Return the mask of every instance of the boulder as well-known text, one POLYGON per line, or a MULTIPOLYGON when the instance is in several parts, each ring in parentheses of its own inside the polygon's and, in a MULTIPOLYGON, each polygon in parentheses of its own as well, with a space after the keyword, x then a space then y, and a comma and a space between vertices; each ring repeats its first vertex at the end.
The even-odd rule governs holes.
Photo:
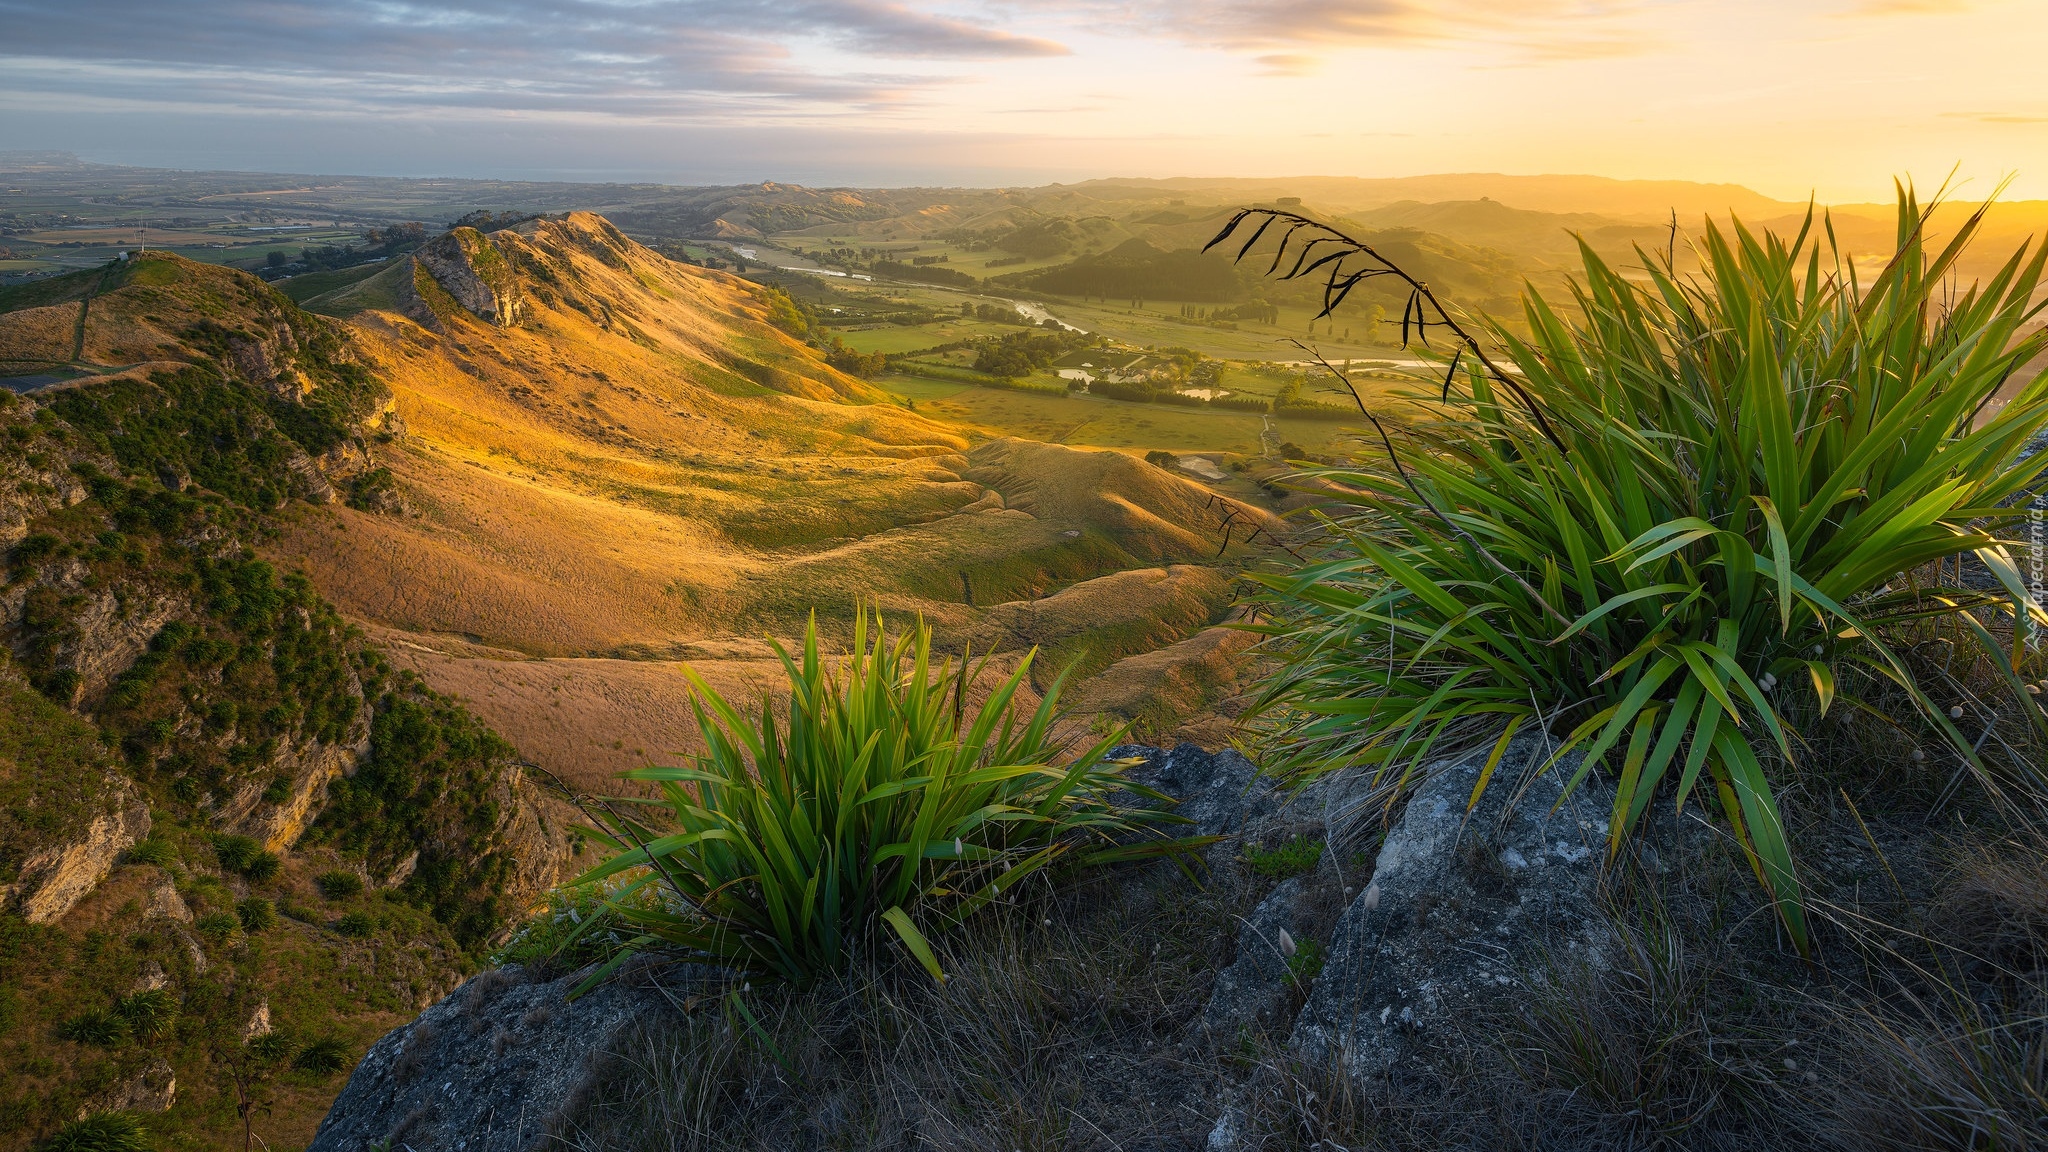
POLYGON ((1351 901, 1333 931, 1324 967, 1295 1023, 1288 1046, 1305 1061, 1338 1065, 1359 1080, 1384 1074, 1443 1024, 1515 994, 1523 973, 1541 953, 1581 955, 1597 966, 1610 946, 1606 922, 1594 903, 1605 854, 1613 787, 1592 778, 1560 804, 1572 762, 1531 778, 1548 753, 1542 740, 1530 736, 1512 743, 1478 807, 1467 814, 1467 804, 1489 749, 1433 766, 1380 847, 1371 884, 1351 901))
POLYGON ((1244 832, 1253 823, 1276 815, 1282 802, 1271 779, 1261 776, 1251 762, 1233 749, 1212 754, 1192 743, 1182 743, 1169 751, 1141 745, 1123 745, 1110 750, 1113 758, 1144 759, 1144 766, 1132 769, 1131 779, 1157 788, 1179 800, 1174 812, 1193 823, 1184 832, 1191 835, 1225 835, 1244 832))
POLYGON ((91 1114, 109 1112, 166 1112, 173 1106, 176 1100, 177 1084, 174 1071, 168 1062, 159 1057, 151 1059, 143 1066, 79 1108, 76 1118, 82 1120, 91 1114))
POLYGON ((354 1152, 376 1146, 515 1152, 552 1146, 556 1125, 584 1092, 621 1029, 629 1022, 714 989, 731 977, 719 969, 663 963, 650 956, 625 965, 615 977, 578 999, 568 999, 587 971, 544 982, 518 966, 491 970, 472 978, 409 1024, 384 1035, 358 1065, 310 1144, 307 1152, 354 1152))

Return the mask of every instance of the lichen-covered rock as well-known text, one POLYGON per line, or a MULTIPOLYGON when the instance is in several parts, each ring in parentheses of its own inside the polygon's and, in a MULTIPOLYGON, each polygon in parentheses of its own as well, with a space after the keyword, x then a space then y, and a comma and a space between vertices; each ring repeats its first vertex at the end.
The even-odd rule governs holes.
POLYGON ((1203 1027, 1213 1045, 1230 1045, 1243 1030, 1268 1028, 1282 1023, 1289 975, 1287 945, 1298 945, 1296 920, 1306 899, 1306 885, 1300 876, 1283 880, 1254 910, 1240 928, 1234 960, 1218 974, 1202 1016, 1203 1027))
POLYGON ((719 971, 691 966, 666 966, 647 958, 627 965, 616 977, 573 1002, 567 995, 585 976, 584 972, 541 983, 517 967, 488 971, 470 980, 411 1023, 384 1036, 361 1061, 319 1129, 307 1152, 355 1152, 375 1146, 514 1152, 550 1146, 561 1117, 578 1098, 622 1026, 710 988, 728 977, 719 971))
POLYGON ((1372 885, 1358 894, 1334 928, 1324 967, 1295 1023, 1289 1047, 1305 1061, 1337 1065, 1361 1080, 1383 1074, 1434 1028, 1511 993, 1538 952, 1584 955, 1595 964, 1609 944, 1606 923, 1593 903, 1604 857, 1612 788, 1593 779, 1559 806, 1569 765, 1529 779, 1546 754, 1542 742, 1526 737, 1513 743, 1479 805, 1468 816, 1467 803, 1488 750, 1432 767, 1378 852, 1372 885))
POLYGON ((1182 743, 1170 751, 1141 745, 1124 745, 1111 750, 1111 757, 1144 759, 1147 764, 1132 771, 1132 779, 1155 787, 1178 799, 1174 812, 1193 823, 1186 833, 1196 835, 1220 835, 1241 832, 1254 822, 1272 816, 1282 805, 1272 780, 1260 775, 1254 764, 1232 749, 1212 754, 1192 743, 1182 743))

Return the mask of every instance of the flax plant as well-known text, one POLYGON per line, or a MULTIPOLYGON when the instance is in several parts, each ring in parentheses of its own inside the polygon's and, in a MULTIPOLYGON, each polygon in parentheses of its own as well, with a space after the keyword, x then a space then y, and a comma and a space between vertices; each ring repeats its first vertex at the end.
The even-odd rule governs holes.
POLYGON ((1811 212, 1794 238, 1709 226, 1696 245, 1702 271, 1680 275, 1668 254, 1642 255, 1641 275, 1624 275, 1582 244, 1583 270, 1562 310, 1530 289, 1521 332, 1493 323, 1448 366, 1440 392, 1417 398, 1433 415, 1382 439, 1387 456, 1322 470, 1321 550, 1292 570, 1261 575, 1270 647, 1285 660, 1259 704, 1275 769, 1298 777, 1361 768, 1394 797, 1432 755, 1493 743, 1472 802, 1487 788, 1509 739, 1533 724, 1556 736, 1547 771, 1581 751, 1571 788, 1604 763, 1617 780, 1609 851, 1617 850, 1660 795, 1679 809, 1695 797, 1720 809, 1802 953, 1810 949, 1801 882, 1777 797, 1802 766, 1800 725, 1857 701, 1854 685, 1886 679, 1907 689, 1930 729, 1995 792, 1999 784, 1950 715, 1928 698, 1893 638, 1930 615, 1960 618, 2011 670, 2028 617, 2041 621, 2008 551, 2021 497, 2048 466, 2048 453, 2014 462, 2048 423, 2048 374, 2025 383, 2001 409, 1993 401, 2048 344, 2038 324, 2044 253, 2021 249, 1988 278, 1957 292, 1954 265, 1982 223, 1981 209, 1938 249, 1923 234, 1930 211, 1901 189, 1895 255, 1867 284, 1811 212), (1914 583, 1908 574, 1968 555, 1998 577, 2004 595, 1914 583))
POLYGON ((1055 863, 1096 864, 1184 850, 1198 841, 1163 837, 1168 798, 1124 778, 1131 762, 1106 759, 1119 733, 1069 756, 1055 733, 1059 682, 1030 710, 1017 699, 1033 659, 1031 654, 975 708, 968 700, 988 661, 933 664, 930 632, 921 622, 893 640, 864 611, 855 625, 851 656, 841 664, 821 656, 814 618, 797 657, 776 645, 791 693, 781 716, 767 699, 751 718, 688 669, 696 717, 709 749, 690 767, 649 767, 622 774, 658 786, 659 801, 610 801, 599 832, 619 853, 572 883, 593 886, 617 876, 605 900, 615 916, 640 932, 634 946, 677 948, 801 986, 844 967, 884 926, 936 979, 944 977, 919 923, 956 924, 1055 863), (638 895, 652 886, 668 898, 651 904, 638 895))

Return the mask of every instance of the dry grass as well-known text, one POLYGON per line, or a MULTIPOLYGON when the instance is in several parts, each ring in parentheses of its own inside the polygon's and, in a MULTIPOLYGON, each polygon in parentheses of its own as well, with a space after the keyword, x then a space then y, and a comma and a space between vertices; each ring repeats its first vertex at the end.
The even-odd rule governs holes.
POLYGON ((359 341, 393 388, 409 437, 381 455, 415 509, 406 519, 341 512, 304 517, 276 543, 279 556, 303 565, 345 610, 395 628, 460 635, 535 655, 660 655, 680 641, 798 626, 811 605, 842 615, 864 597, 961 625, 968 607, 1027 597, 1139 563, 1214 558, 1223 543, 1220 511, 1202 487, 1116 454, 1000 441, 968 454, 957 431, 894 405, 832 402, 773 392, 729 368, 738 354, 778 366, 796 392, 859 396, 859 390, 759 319, 760 303, 745 283, 630 251, 631 276, 562 239, 563 281, 606 309, 597 319, 559 295, 531 297, 523 324, 502 330, 455 311, 437 334, 391 312, 363 311, 352 320, 359 341))
POLYGON ((25 309, 0 315, 0 362, 57 363, 69 361, 72 355, 79 307, 78 303, 68 302, 41 307, 25 309))
POLYGON ((537 761, 586 785, 698 744, 672 660, 686 660, 746 698, 762 634, 793 637, 815 609, 832 635, 863 601, 930 620, 946 647, 1049 647, 1042 674, 1085 656, 1087 671, 1191 637, 1222 615, 1252 526, 1275 527, 1264 509, 1227 506, 1191 480, 1119 454, 1000 439, 970 448, 968 433, 878 398, 766 323, 766 300, 753 285, 613 242, 595 219, 580 216, 497 234, 526 300, 520 324, 499 329, 443 301, 436 333, 394 310, 398 298, 379 287, 397 268, 309 304, 347 315, 358 347, 392 389, 405 436, 374 451, 410 507, 404 516, 321 508, 292 515, 266 549, 275 560, 307 572, 323 594, 392 643, 396 660, 462 698, 537 761))
POLYGON ((625 1041, 619 1060, 567 1133, 570 1145, 584 1149, 843 1148, 1055 1149, 1161 1149, 1199 1146, 1212 1122, 1210 1101, 1226 1080, 1190 1036, 1208 982, 1226 955, 1234 915, 1248 907, 1245 890, 1192 892, 1169 866, 1139 885, 1101 884, 1056 897, 1028 895, 967 937, 942 942, 950 982, 940 987, 915 970, 869 961, 848 978, 798 998, 756 993, 745 999, 762 1030, 719 1000, 677 1019, 650 1021, 625 1041))

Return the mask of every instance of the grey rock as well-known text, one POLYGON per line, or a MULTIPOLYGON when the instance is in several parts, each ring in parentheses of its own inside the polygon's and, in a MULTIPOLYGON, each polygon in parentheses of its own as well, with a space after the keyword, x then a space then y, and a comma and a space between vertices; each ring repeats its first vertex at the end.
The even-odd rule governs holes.
POLYGON ((1488 750, 1434 766, 1386 838, 1375 863, 1376 910, 1366 908, 1373 886, 1357 894, 1334 929, 1324 968, 1295 1024, 1289 1047, 1305 1061, 1340 1064, 1359 1080, 1380 1075, 1402 1059, 1428 1032, 1471 1010, 1515 994, 1522 971, 1543 952, 1580 955, 1597 965, 1609 944, 1605 922, 1593 902, 1601 872, 1613 788, 1592 778, 1553 814, 1572 763, 1530 780, 1547 753, 1540 740, 1524 737, 1511 746, 1478 808, 1467 819, 1467 802, 1488 750), (1517 804, 1508 802, 1519 785, 1526 789, 1517 804))
POLYGON ((490 970, 472 978, 409 1024, 384 1035, 360 1062, 308 1147, 308 1152, 358 1152, 388 1139, 392 1148, 461 1149, 465 1152, 517 1152, 549 1146, 559 1120, 581 1096, 622 1028, 634 1019, 668 1010, 669 1003, 727 978, 720 970, 640 959, 623 967, 614 978, 573 1002, 567 997, 587 972, 538 983, 517 967, 490 970))
POLYGON ((1279 811, 1281 803, 1272 780, 1259 775, 1256 767, 1237 751, 1229 750, 1211 754, 1193 743, 1183 743, 1169 751, 1140 745, 1124 745, 1111 750, 1112 757, 1145 759, 1145 767, 1132 770, 1131 779, 1151 785, 1179 800, 1175 812, 1193 823, 1187 835, 1217 835, 1243 832, 1250 825, 1279 811))
POLYGON ((1282 882, 1262 900, 1240 929, 1235 956, 1231 964, 1218 974, 1203 1014, 1203 1026, 1213 1044, 1229 1045, 1243 1028, 1270 1027, 1282 1019, 1288 972, 1282 933, 1295 934, 1297 913, 1307 894, 1303 878, 1296 876, 1282 882))
POLYGON ((163 1058, 153 1058, 144 1066, 78 1108, 76 1118, 82 1120, 95 1113, 124 1111, 145 1112, 166 1112, 175 1104, 177 1086, 174 1070, 163 1058))

